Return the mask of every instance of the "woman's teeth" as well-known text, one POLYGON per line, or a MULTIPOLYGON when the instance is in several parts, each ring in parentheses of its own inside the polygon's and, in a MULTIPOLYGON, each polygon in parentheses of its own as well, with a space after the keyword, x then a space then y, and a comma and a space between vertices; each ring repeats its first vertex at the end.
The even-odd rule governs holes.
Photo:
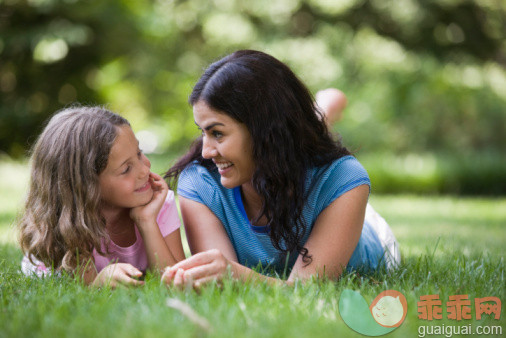
POLYGON ((223 170, 233 165, 233 163, 229 162, 225 163, 216 163, 216 166, 221 170, 223 170))

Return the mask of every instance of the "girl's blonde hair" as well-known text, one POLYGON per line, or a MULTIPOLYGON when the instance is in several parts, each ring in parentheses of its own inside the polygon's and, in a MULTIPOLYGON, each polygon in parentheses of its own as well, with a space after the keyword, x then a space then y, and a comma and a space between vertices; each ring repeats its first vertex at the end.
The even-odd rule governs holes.
POLYGON ((108 237, 106 232, 105 223, 100 211, 101 197, 99 182, 99 175, 106 167, 109 154, 117 134, 117 127, 130 124, 126 119, 102 107, 71 107, 58 112, 53 116, 33 147, 31 159, 31 178, 24 213, 19 223, 21 248, 30 259, 34 257, 49 267, 71 271, 90 260, 94 248, 102 255, 101 240, 108 237))

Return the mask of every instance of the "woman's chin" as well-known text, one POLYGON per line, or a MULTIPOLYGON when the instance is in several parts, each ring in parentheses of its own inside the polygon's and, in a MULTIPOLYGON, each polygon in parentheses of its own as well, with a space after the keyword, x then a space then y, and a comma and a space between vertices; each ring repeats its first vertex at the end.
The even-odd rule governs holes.
POLYGON ((227 188, 228 189, 232 189, 240 185, 233 181, 222 177, 220 181, 223 187, 227 188))

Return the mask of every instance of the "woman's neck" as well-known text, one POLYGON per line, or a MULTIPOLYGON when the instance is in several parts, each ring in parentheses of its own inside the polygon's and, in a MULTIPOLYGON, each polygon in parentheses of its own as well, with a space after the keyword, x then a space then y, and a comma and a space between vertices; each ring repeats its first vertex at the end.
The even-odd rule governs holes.
MULTIPOLYGON (((251 182, 241 185, 241 188, 243 203, 247 216, 250 221, 256 219, 262 210, 263 199, 261 195, 255 190, 251 182)), ((267 219, 263 215, 254 225, 259 226, 263 226, 267 224, 267 219)))

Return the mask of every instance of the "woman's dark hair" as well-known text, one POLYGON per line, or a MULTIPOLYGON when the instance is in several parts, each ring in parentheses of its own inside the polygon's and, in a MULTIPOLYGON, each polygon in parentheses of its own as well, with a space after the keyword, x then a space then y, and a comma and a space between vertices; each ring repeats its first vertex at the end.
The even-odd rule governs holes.
MULTIPOLYGON (((305 263, 311 263, 311 256, 306 248, 299 244, 307 227, 303 220, 302 213, 307 196, 304 192, 307 171, 312 167, 328 165, 335 160, 350 153, 339 141, 333 139, 324 122, 321 113, 315 104, 312 96, 305 86, 287 66, 275 58, 262 52, 249 50, 239 50, 210 65, 196 84, 189 98, 189 102, 192 106, 203 100, 211 109, 221 112, 246 125, 252 137, 253 143, 253 159, 256 167, 252 180, 253 187, 263 198, 262 210, 253 223, 265 216, 270 227, 270 237, 275 248, 286 253, 296 251, 302 255, 305 263)), ((217 170, 213 162, 202 157, 202 137, 195 140, 190 149, 165 175, 172 185, 184 168, 195 161, 210 170, 217 170)))

